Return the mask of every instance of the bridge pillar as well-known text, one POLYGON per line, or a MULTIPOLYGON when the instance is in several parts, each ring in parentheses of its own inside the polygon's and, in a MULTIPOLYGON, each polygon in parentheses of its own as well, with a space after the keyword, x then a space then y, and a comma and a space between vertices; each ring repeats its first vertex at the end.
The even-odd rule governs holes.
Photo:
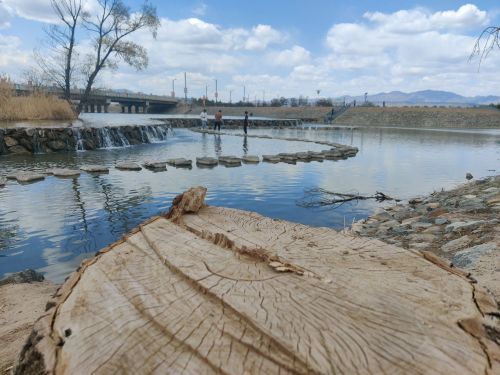
POLYGON ((109 107, 110 104, 106 103, 103 107, 104 107, 104 112, 107 113, 108 113, 109 107))
POLYGON ((91 113, 95 113, 95 104, 90 104, 90 109, 91 113))
POLYGON ((97 112, 100 113, 102 112, 102 105, 101 104, 97 104, 96 106, 97 108, 97 112))
POLYGON ((128 105, 128 113, 132 113, 132 105, 128 105))
POLYGON ((125 106, 122 105, 121 108, 121 112, 124 113, 125 113, 125 106))
POLYGON ((140 110, 139 109, 140 106, 137 104, 135 106, 135 113, 139 113, 140 110))

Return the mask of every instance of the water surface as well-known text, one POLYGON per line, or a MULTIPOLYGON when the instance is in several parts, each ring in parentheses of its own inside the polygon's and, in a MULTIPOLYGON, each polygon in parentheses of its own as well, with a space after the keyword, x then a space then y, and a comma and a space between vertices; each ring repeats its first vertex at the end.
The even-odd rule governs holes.
MULTIPOLYGON (((239 155, 320 150, 326 146, 309 143, 192 133, 186 129, 175 129, 166 142, 105 150, 35 155, 31 157, 0 156, 0 174, 4 175, 21 169, 39 171, 54 167, 77 168, 83 164, 96 163, 111 167, 109 174, 91 175, 84 173, 77 179, 62 179, 51 176, 36 184, 20 185, 11 181, 0 192, 0 276, 30 267, 44 272, 47 278, 60 283, 82 260, 93 255, 96 251, 118 239, 146 219, 167 210, 173 197, 191 186, 200 185, 208 187, 208 204, 255 211, 264 215, 315 226, 325 226, 339 229, 371 214, 381 204, 371 201, 351 202, 334 209, 327 207, 316 209, 300 207, 295 203, 304 197, 304 189, 319 187, 339 192, 354 192, 372 194, 378 191, 404 199, 452 187, 464 181, 465 172, 470 172, 477 178, 497 174, 500 164, 500 131, 437 131, 385 128, 381 129, 349 129, 323 130, 305 125, 304 129, 251 129, 251 133, 332 141, 359 147, 360 151, 356 157, 345 160, 290 164, 262 164, 230 168, 225 167, 181 169, 170 167, 164 172, 141 171, 137 172, 118 171, 112 167, 116 161, 128 160, 140 163, 146 160, 182 157, 193 159, 197 156, 239 155)), ((121 117, 139 123, 149 123, 144 115, 103 115, 99 117, 99 123, 117 123, 121 117)))

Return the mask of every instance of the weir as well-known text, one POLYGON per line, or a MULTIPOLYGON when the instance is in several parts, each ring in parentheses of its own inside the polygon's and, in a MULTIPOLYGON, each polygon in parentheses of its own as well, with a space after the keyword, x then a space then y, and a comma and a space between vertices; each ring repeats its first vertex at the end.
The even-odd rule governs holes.
POLYGON ((157 125, 146 125, 92 128, 53 128, 49 129, 39 128, 0 129, 0 154, 33 154, 62 151, 81 151, 107 148, 124 147, 145 143, 153 143, 165 141, 171 129, 167 124, 161 124, 157 125))

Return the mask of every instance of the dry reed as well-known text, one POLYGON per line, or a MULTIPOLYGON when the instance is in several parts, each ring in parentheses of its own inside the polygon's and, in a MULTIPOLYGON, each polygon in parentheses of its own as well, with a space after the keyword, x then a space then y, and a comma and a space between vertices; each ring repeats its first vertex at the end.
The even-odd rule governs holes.
POLYGON ((52 96, 46 95, 42 93, 35 93, 29 96, 14 96, 12 86, 8 78, 0 76, 0 121, 15 121, 38 120, 71 120, 77 118, 69 103, 65 101, 52 96))

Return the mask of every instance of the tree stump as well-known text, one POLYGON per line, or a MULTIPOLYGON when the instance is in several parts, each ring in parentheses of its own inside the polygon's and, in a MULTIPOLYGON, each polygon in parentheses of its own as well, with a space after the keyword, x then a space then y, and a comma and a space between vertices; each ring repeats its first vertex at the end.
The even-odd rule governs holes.
POLYGON ((37 323, 19 358, 15 374, 216 374, 429 374, 499 374, 500 368, 498 309, 493 299, 464 273, 449 266, 431 254, 409 251, 374 240, 348 236, 327 228, 316 228, 264 217, 254 213, 203 205, 204 188, 195 188, 176 198, 169 217, 156 217, 85 262, 63 285, 46 313, 37 323))

